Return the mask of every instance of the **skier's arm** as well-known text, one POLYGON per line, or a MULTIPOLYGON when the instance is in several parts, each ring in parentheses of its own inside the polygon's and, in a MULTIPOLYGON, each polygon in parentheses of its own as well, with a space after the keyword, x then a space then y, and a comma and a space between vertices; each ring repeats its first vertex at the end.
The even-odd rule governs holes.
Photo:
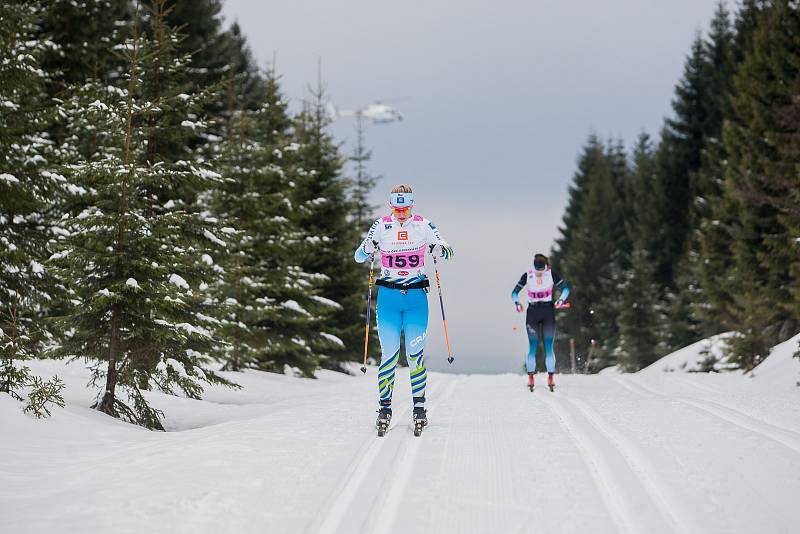
POLYGON ((436 254, 447 260, 454 256, 454 250, 443 237, 441 237, 437 228, 431 221, 424 219, 427 241, 430 248, 431 254, 436 254))
POLYGON ((518 297, 520 292, 527 282, 527 273, 523 273, 519 280, 515 286, 511 294, 513 300, 516 305, 520 305, 518 297))
POLYGON ((380 218, 373 223, 373 224, 362 243, 355 251, 354 258, 357 263, 362 263, 368 259, 370 255, 376 251, 378 238, 377 234, 380 222, 380 218))
POLYGON ((561 278, 557 273, 553 272, 553 276, 555 287, 559 288, 561 292, 558 299, 555 303, 559 306, 565 302, 569 296, 570 292, 570 287, 567 281, 561 278))

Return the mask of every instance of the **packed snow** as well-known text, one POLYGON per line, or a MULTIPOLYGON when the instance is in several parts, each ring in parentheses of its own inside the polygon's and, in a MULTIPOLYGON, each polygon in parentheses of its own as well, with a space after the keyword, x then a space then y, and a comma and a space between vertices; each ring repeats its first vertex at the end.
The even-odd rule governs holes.
MULTIPOLYGON (((66 381, 66 408, 53 408, 53 417, 40 421, 22 413, 20 403, 0 394, 0 533, 154 533, 333 532, 460 533, 508 532, 595 533, 792 533, 800 531, 800 516, 795 512, 800 488, 800 361, 792 357, 800 341, 800 335, 780 345, 749 377, 737 372, 705 374, 647 370, 633 375, 558 375, 558 389, 527 392, 524 375, 485 375, 429 374, 428 403, 430 425, 419 439, 412 436, 408 371, 398 371, 393 420, 387 437, 375 437, 375 367, 365 377, 354 368, 354 376, 320 370, 316 380, 252 371, 222 374, 243 388, 208 387, 203 401, 152 393, 146 397, 166 414, 166 432, 151 432, 110 418, 88 408, 98 390, 86 390, 88 375, 85 362, 32 361, 32 371, 45 377, 57 373, 66 381)), ((700 344, 680 356, 697 361, 706 345, 700 344)))

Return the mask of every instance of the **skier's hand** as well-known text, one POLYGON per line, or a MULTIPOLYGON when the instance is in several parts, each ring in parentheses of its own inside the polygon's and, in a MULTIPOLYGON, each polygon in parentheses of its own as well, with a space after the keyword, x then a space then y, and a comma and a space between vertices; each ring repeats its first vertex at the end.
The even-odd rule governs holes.
POLYGON ((515 302, 516 311, 519 313, 523 312, 524 308, 523 307, 519 302, 515 302))
POLYGON ((431 244, 429 247, 430 253, 434 256, 439 256, 444 259, 447 260, 454 257, 454 251, 452 247, 448 245, 431 244))
POLYGON ((562 308, 564 305, 564 299, 563 301, 560 297, 555 303, 555 308, 562 308))

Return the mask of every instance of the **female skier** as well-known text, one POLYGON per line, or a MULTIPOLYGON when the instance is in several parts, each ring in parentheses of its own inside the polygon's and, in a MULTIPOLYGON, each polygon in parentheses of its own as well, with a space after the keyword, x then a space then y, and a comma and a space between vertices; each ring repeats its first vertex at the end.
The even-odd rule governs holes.
POLYGON ((554 378, 555 368, 555 356, 553 348, 555 335, 555 313, 554 309, 562 307, 571 292, 568 283, 559 276, 556 272, 551 270, 549 260, 544 254, 538 253, 534 255, 533 267, 521 276, 512 293, 512 298, 515 304, 517 312, 523 312, 523 307, 518 300, 519 293, 527 284, 528 304, 526 322, 529 341, 529 351, 527 357, 526 366, 528 374, 528 386, 531 392, 534 388, 534 377, 536 370, 536 357, 540 339, 543 341, 546 356, 545 361, 548 374, 548 386, 552 392, 555 386, 554 378), (553 300, 553 294, 554 288, 560 288, 560 294, 554 305, 553 300))
POLYGON ((378 375, 379 409, 376 425, 380 436, 385 434, 392 416, 391 404, 395 378, 395 371, 399 356, 402 331, 405 336, 406 355, 410 371, 415 431, 427 425, 426 411, 424 407, 427 375, 423 357, 428 317, 427 293, 429 284, 424 267, 426 250, 445 259, 453 257, 454 251, 439 234, 436 226, 425 217, 410 213, 414 203, 412 188, 407 185, 398 185, 392 189, 389 198, 390 214, 376 220, 355 253, 355 262, 362 263, 378 252, 380 256, 380 274, 375 282, 378 287, 376 319, 382 354, 378 375))

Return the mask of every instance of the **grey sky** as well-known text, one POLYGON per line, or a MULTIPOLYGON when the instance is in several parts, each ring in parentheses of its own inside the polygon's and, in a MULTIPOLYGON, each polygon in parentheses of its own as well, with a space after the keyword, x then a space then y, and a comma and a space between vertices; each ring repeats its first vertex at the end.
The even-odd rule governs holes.
MULTIPOLYGON (((404 114, 404 122, 369 127, 366 143, 373 149, 372 172, 383 175, 373 199, 384 207, 389 187, 403 181, 414 185, 418 211, 433 220, 456 250, 456 259, 441 267, 450 333, 459 372, 518 371, 528 347, 523 328, 511 330, 524 319, 514 312, 509 293, 536 251, 549 251, 557 233, 578 151, 592 129, 602 137, 621 137, 628 147, 643 129, 655 137, 668 112, 674 89, 695 32, 706 29, 717 0, 493 0, 409 0, 391 3, 362 0, 265 2, 253 0, 226 0, 225 18, 238 21, 262 67, 276 55, 285 94, 296 103, 303 98, 307 85, 316 81, 318 57, 331 102, 343 109, 354 109, 380 99, 397 107, 404 114)), ((447 370, 438 302, 433 291, 426 363, 434 370, 447 370)), ((353 122, 340 118, 333 130, 338 139, 348 142, 353 136, 353 122)))

